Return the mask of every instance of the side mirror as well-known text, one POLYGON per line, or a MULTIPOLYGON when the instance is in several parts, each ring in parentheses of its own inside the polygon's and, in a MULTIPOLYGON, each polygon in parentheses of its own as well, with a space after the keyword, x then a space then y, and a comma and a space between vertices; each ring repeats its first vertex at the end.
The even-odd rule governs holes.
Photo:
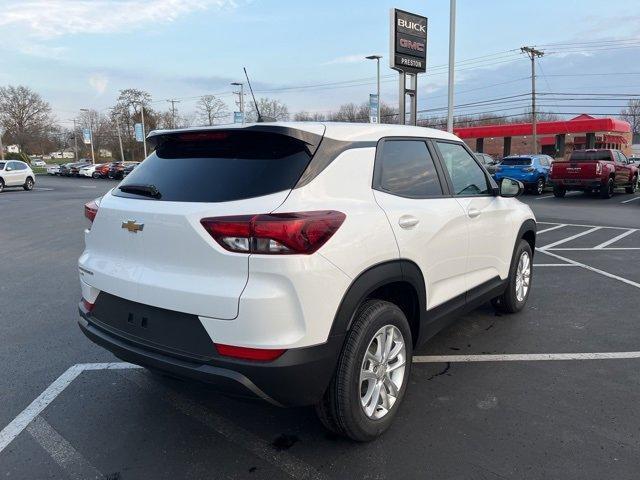
POLYGON ((511 198, 516 197, 520 195, 524 192, 524 187, 523 183, 517 180, 509 178, 503 178, 500 183, 499 189, 499 193, 501 197, 511 198))
POLYGON ((11 171, 14 169, 11 167, 7 167, 6 166, 5 171, 11 171))

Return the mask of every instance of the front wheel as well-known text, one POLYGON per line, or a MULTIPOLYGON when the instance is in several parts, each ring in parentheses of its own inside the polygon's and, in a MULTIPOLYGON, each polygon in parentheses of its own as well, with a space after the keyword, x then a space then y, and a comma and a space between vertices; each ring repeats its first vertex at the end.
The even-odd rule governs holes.
POLYGON ((545 181, 542 177, 538 179, 534 188, 534 194, 536 195, 540 195, 543 193, 545 186, 545 181))
POLYGON ((0 194, 4 189, 4 182, 0 177, 0 194))
POLYGON ((511 263, 509 274, 507 287, 504 293, 492 300, 492 304, 496 310, 506 313, 515 313, 522 310, 527 301, 530 290, 532 275, 532 252, 531 247, 526 240, 521 239, 511 263))
POLYGON ((26 180, 24 186, 23 184, 23 189, 27 191, 33 190, 34 182, 33 178, 29 177, 26 180))
POLYGON ((633 177, 632 182, 630 187, 626 187, 625 189, 626 193, 631 194, 635 193, 637 189, 638 179, 637 177, 633 177))
POLYGON ((412 339, 410 327, 402 310, 392 303, 380 300, 368 300, 357 311, 353 326, 348 333, 334 376, 322 400, 316 407, 317 414, 324 426, 334 432, 362 442, 374 440, 389 428, 397 413, 406 392, 411 367, 412 351, 412 339))

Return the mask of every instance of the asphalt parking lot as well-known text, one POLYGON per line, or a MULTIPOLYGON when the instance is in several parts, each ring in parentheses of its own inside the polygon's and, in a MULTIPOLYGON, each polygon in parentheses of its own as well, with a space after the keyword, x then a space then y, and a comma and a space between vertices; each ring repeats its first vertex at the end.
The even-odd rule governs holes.
POLYGON ((113 181, 39 176, 35 191, 7 190, 0 195, 0 360, 0 476, 13 479, 56 478, 162 479, 187 478, 304 478, 539 479, 637 479, 640 468, 640 368, 640 195, 617 194, 609 200, 574 193, 561 200, 549 195, 522 197, 534 210, 540 223, 532 291, 526 309, 517 316, 497 316, 488 305, 469 314, 431 340, 417 355, 407 398, 392 428, 380 439, 369 444, 355 444, 325 433, 311 409, 281 409, 260 403, 230 399, 211 392, 207 387, 158 377, 123 363, 85 338, 76 325, 79 294, 76 261, 83 248, 83 204, 115 186, 113 181))

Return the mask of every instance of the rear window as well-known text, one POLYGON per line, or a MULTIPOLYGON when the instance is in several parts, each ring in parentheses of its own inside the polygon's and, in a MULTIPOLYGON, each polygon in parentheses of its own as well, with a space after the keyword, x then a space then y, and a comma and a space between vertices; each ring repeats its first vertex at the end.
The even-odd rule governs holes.
POLYGON ((0 162, 0 170, 4 169, 5 165, 5 162, 0 162))
POLYGON ((520 166, 531 165, 532 161, 532 158, 528 158, 524 157, 526 158, 506 158, 502 160, 501 165, 512 166, 520 166))
POLYGON ((122 191, 119 187, 144 186, 153 186, 159 194, 156 198, 162 201, 193 202, 224 202, 262 196, 292 189, 311 160, 311 154, 303 141, 285 135, 266 132, 226 131, 201 133, 184 133, 163 139, 154 152, 133 170, 112 194, 123 197, 147 198, 138 194, 122 191))
POLYGON ((570 157, 570 161, 576 161, 578 162, 583 161, 587 162, 592 161, 611 161, 611 154, 609 150, 595 151, 578 150, 572 152, 570 157))

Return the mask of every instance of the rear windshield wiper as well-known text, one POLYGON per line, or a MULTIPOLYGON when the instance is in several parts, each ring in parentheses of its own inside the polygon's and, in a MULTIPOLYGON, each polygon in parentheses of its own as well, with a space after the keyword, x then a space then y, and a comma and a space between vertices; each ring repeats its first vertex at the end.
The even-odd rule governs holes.
POLYGON ((161 194, 155 185, 147 184, 149 185, 139 184, 134 184, 130 185, 124 185, 117 187, 122 191, 128 193, 136 194, 153 198, 159 199, 161 198, 161 194))

